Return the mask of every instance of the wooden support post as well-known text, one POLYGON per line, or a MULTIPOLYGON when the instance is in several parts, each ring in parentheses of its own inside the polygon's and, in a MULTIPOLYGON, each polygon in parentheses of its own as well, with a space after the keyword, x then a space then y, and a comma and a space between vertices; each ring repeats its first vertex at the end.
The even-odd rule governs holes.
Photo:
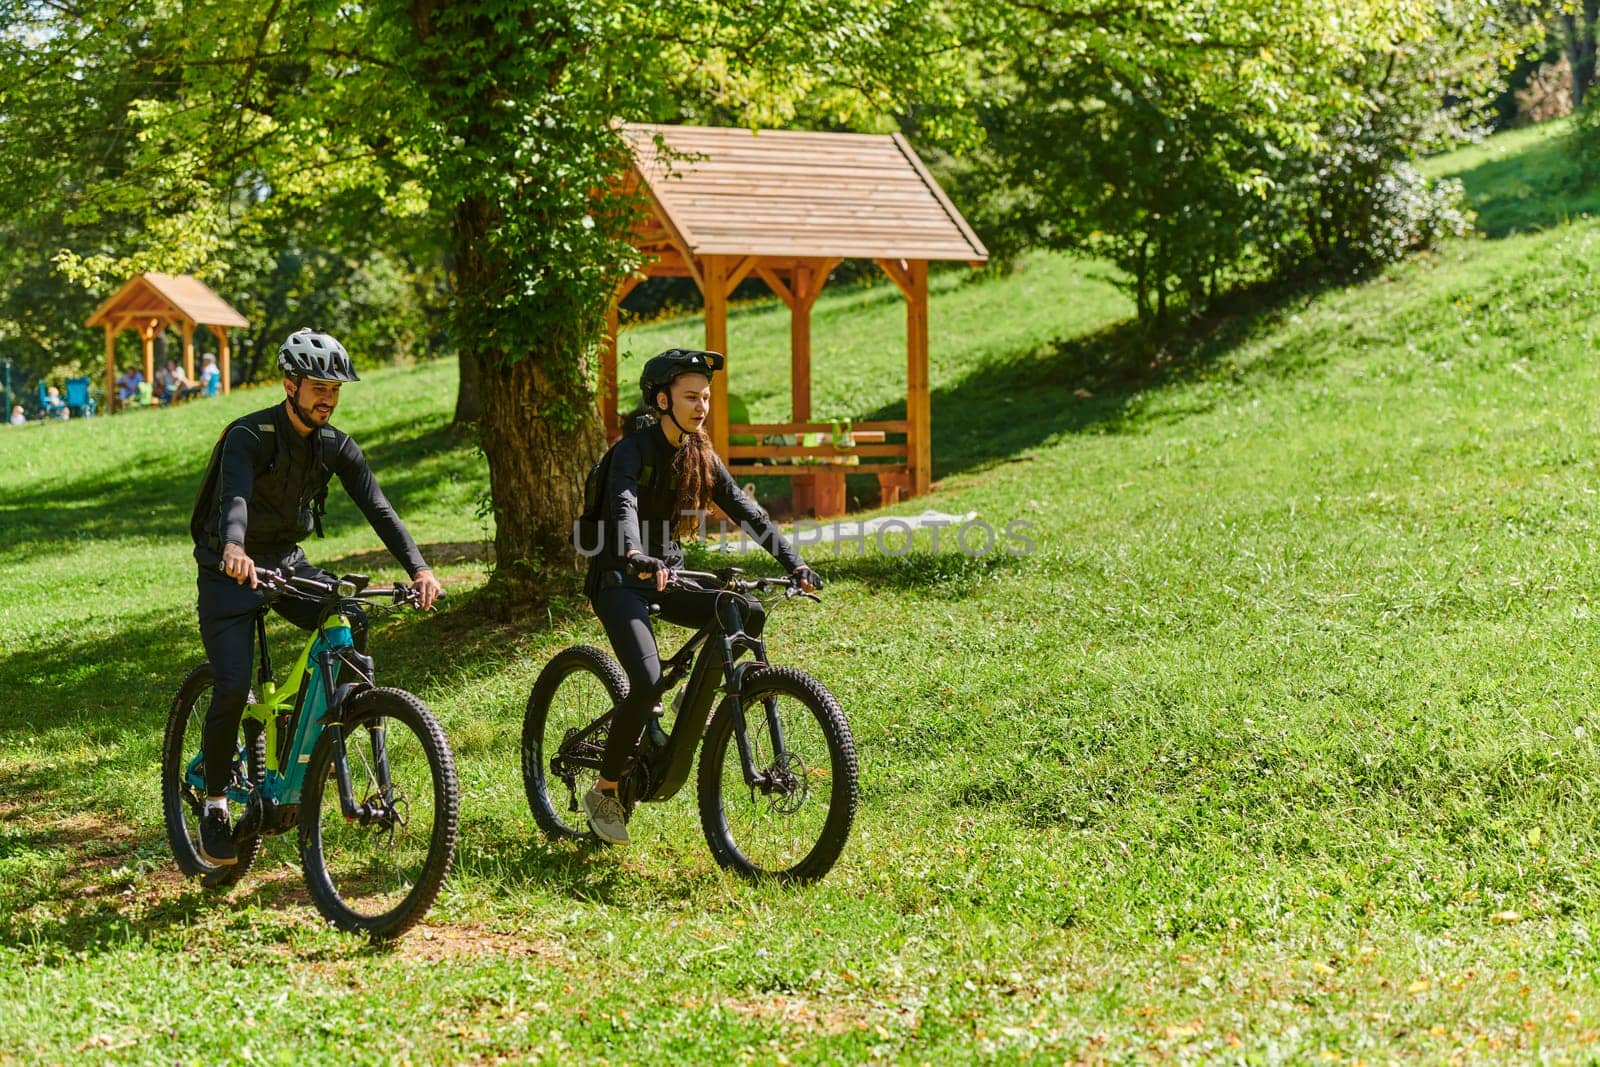
POLYGON ((231 376, 230 347, 227 328, 222 326, 213 327, 218 343, 218 356, 220 376, 220 391, 224 394, 231 392, 231 376))
POLYGON ((598 401, 608 442, 616 440, 621 435, 620 418, 618 356, 618 344, 620 304, 633 289, 645 279, 641 274, 627 277, 615 290, 607 310, 606 334, 601 347, 601 368, 598 401))
POLYGON ((194 324, 185 320, 182 325, 183 359, 183 368, 186 379, 192 382, 194 378, 194 324))
POLYGON ((885 272, 903 293, 909 302, 912 298, 912 289, 908 262, 902 259, 879 259, 875 261, 885 272))
POLYGON ((913 261, 907 264, 908 288, 907 333, 907 439, 912 495, 924 495, 931 488, 931 400, 929 376, 928 317, 928 265, 926 261, 913 261))
POLYGON ((154 375, 154 339, 158 329, 157 320, 151 320, 145 324, 141 330, 144 380, 148 383, 153 383, 154 375))
POLYGON ((601 368, 598 400, 607 441, 615 441, 620 435, 620 418, 618 400, 618 351, 617 336, 619 329, 619 299, 613 299, 607 307, 606 334, 601 346, 601 368))
POLYGON ((791 420, 798 422, 811 421, 811 312, 816 295, 811 266, 802 263, 796 265, 791 276, 791 291, 794 297, 791 306, 791 420))
POLYGON ((793 421, 808 421, 812 418, 811 397, 811 312, 830 275, 844 261, 838 258, 797 261, 791 277, 791 297, 787 302, 791 309, 791 382, 793 421))
POLYGON ((108 412, 117 410, 117 405, 115 387, 116 376, 115 369, 115 350, 116 328, 108 321, 104 326, 105 334, 105 356, 106 360, 105 381, 105 404, 108 412))
MULTIPOLYGON (((705 343, 707 349, 727 356, 727 294, 728 262, 723 256, 705 256, 703 262, 702 276, 705 312, 705 343)), ((728 406, 728 367, 723 372, 713 376, 712 389, 711 436, 714 449, 726 461, 728 454, 729 423, 728 406)))

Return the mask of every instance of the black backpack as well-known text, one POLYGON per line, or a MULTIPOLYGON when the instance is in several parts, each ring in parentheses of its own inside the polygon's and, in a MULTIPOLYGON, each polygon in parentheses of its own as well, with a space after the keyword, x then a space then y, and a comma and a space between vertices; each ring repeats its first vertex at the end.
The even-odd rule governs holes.
MULTIPOLYGON (((226 425, 221 432, 206 466, 191 515, 190 530, 194 543, 220 556, 221 546, 217 527, 221 453, 227 434, 234 426, 245 420, 240 419, 226 425)), ((324 536, 322 524, 328 493, 328 486, 324 486, 311 501, 313 528, 319 538, 324 536)), ((267 450, 265 458, 258 452, 255 460, 254 475, 257 480, 271 472, 276 466, 278 447, 275 439, 273 447, 267 450)), ((317 433, 317 442, 320 458, 323 448, 323 433, 317 433)), ((244 419, 258 417, 254 413, 244 419)))
MULTIPOLYGON (((614 444, 591 468, 585 479, 583 510, 574 523, 572 541, 579 553, 587 557, 599 554, 605 547, 602 527, 605 516, 605 491, 616 446, 614 444)), ((638 481, 641 486, 651 485, 654 473, 653 465, 647 462, 642 466, 638 481)))

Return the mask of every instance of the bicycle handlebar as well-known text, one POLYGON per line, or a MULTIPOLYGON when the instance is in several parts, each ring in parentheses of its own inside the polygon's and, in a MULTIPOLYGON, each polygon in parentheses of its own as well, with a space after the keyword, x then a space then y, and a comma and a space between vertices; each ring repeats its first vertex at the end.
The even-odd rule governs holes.
MULTIPOLYGON (((309 594, 320 599, 351 598, 417 606, 416 588, 408 583, 399 582, 386 586, 363 586, 346 577, 332 583, 294 575, 287 575, 280 571, 269 569, 257 569, 256 576, 261 586, 274 593, 294 593, 309 594)), ((441 591, 439 597, 446 595, 441 591)))
POLYGON ((680 579, 695 583, 697 587, 711 586, 743 593, 782 590, 786 597, 802 596, 820 602, 820 597, 803 589, 798 580, 792 577, 772 578, 765 577, 751 578, 741 578, 739 568, 730 567, 714 572, 706 572, 678 569, 671 570, 668 585, 683 588, 689 587, 678 584, 680 579))

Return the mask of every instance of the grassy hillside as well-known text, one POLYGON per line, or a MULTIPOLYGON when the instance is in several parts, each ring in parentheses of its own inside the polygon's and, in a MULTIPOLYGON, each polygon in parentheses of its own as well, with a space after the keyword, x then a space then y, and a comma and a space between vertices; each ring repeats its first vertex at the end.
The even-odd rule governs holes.
MULTIPOLYGON (((446 364, 373 373, 340 411, 456 594, 445 613, 387 621, 372 642, 388 681, 416 689, 441 715, 459 757, 464 791, 461 861, 427 927, 382 951, 319 928, 283 839, 241 889, 219 899, 174 875, 159 822, 156 751, 167 700, 198 648, 182 528, 199 465, 225 417, 271 399, 270 389, 172 411, 0 432, 0 973, 0 1060, 327 1057, 372 1061, 475 1058, 968 1062, 977 1057, 1284 1061, 1590 1059, 1600 1038, 1597 685, 1600 226, 1565 180, 1552 126, 1433 162, 1467 181, 1489 232, 1350 288, 1306 295, 1228 322, 1192 351, 1145 351, 1124 322, 1128 304, 1082 264, 1041 256, 1010 279, 939 278, 932 311, 936 494, 915 504, 1030 524, 1031 555, 935 553, 811 556, 830 580, 825 605, 787 610, 768 630, 775 651, 826 680, 847 707, 862 757, 864 805, 850 850, 826 883, 804 892, 749 888, 714 871, 687 795, 639 816, 629 852, 581 852, 537 839, 521 797, 515 746, 528 685, 554 648, 603 636, 578 603, 511 627, 479 617, 482 462, 447 432, 454 369, 446 364)), ((816 317, 818 413, 893 411, 902 387, 902 305, 889 287, 826 294, 816 317)), ((758 418, 783 415, 785 321, 775 306, 750 305, 732 322, 733 385, 758 418)), ((371 567, 377 542, 342 501, 315 558, 371 567)), ((624 362, 700 335, 690 319, 633 330, 624 362)))

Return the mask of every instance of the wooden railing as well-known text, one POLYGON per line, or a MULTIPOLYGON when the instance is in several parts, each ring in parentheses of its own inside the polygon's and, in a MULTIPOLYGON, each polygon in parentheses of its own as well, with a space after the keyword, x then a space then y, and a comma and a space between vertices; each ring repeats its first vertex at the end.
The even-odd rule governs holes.
POLYGON ((818 514, 838 514, 844 510, 844 478, 846 474, 877 475, 881 503, 892 503, 909 493, 910 479, 907 420, 851 421, 849 437, 853 444, 835 443, 833 422, 803 421, 768 424, 729 424, 728 467, 735 478, 762 477, 786 477, 794 480, 796 510, 815 505, 818 514), (801 444, 800 437, 822 433, 824 439, 816 444, 801 444), (774 443, 772 438, 793 439, 795 443, 774 443), (889 435, 897 435, 901 440, 889 441, 889 435))
POLYGON ((861 458, 859 473, 873 473, 892 468, 904 469, 908 463, 907 424, 904 420, 852 422, 849 430, 853 445, 836 444, 833 439, 834 423, 813 421, 766 424, 729 424, 729 471, 736 476, 789 476, 815 474, 821 468, 845 466, 842 461, 854 456, 861 458), (803 434, 825 434, 820 444, 804 444, 797 441, 803 434), (756 463, 748 461, 763 460, 814 460, 814 463, 756 463), (796 438, 796 443, 771 443, 770 438, 796 438), (732 443, 752 436, 756 442, 732 443), (888 441, 890 434, 901 436, 902 440, 888 441))

